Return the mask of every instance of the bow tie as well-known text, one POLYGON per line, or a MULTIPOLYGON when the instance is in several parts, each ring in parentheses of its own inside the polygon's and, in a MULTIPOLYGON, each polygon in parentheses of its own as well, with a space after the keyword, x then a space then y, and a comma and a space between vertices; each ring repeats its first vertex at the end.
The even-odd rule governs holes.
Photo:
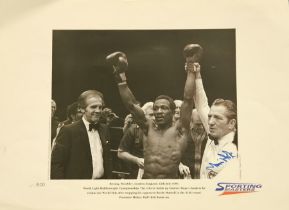
POLYGON ((209 138, 213 141, 214 141, 214 144, 216 145, 220 144, 217 142, 219 141, 214 138, 209 134, 208 133, 209 138))
POLYGON ((99 124, 94 124, 90 123, 89 126, 89 131, 92 131, 92 129, 97 130, 98 130, 99 126, 99 124))

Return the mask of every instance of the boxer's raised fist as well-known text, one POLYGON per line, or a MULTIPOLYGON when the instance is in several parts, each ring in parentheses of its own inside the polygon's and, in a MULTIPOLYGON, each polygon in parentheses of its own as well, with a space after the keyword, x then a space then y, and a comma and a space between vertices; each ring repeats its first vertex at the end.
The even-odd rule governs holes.
POLYGON ((126 57, 125 53, 121 52, 114 52, 106 57, 106 61, 110 64, 113 65, 114 71, 113 73, 115 77, 117 83, 121 83, 126 82, 126 78, 125 73, 127 71, 128 65, 127 57, 126 57))
POLYGON ((125 54, 126 53, 120 52, 114 52, 106 57, 106 61, 110 64, 113 65, 114 69, 114 73, 120 74, 126 71, 128 67, 128 63, 127 58, 125 54))
POLYGON ((185 46, 184 51, 184 57, 186 58, 186 62, 191 63, 199 62, 199 61, 201 58, 203 52, 203 48, 198 44, 189 44, 185 46))

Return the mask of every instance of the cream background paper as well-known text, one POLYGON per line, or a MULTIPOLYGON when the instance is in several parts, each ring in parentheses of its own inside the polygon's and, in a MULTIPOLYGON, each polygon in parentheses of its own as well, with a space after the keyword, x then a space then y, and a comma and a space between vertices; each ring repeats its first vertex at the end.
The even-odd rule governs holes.
MULTIPOLYGON (((74 0, 47 0, 32 1, 0 0, 0 65, 1 77, 0 164, 0 209, 84 209, 193 209, 288 209, 288 172, 287 164, 289 152, 288 121, 289 96, 288 91, 289 20, 288 1, 284 0, 234 0, 211 1, 137 0, 78 1, 74 0), (237 84, 240 150, 242 161, 242 182, 259 183, 264 187, 257 193, 228 196, 217 196, 215 190, 217 181, 190 180, 181 182, 189 186, 203 186, 207 188, 201 195, 183 196, 173 196, 168 200, 124 200, 111 196, 89 196, 82 190, 83 186, 97 185, 91 181, 52 181, 48 180, 50 116, 52 54, 52 29, 213 29, 215 28, 236 28, 237 84), (35 187, 38 182, 45 183, 45 187, 35 187)), ((100 185, 107 186, 109 181, 99 181, 100 185)))

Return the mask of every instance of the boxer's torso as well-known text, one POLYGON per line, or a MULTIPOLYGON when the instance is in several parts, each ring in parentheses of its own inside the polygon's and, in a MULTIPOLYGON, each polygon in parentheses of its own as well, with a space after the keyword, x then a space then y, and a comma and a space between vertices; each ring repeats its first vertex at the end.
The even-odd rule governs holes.
POLYGON ((184 150, 186 142, 186 136, 185 132, 181 131, 175 126, 173 126, 165 130, 161 130, 151 125, 148 130, 147 135, 144 135, 144 161, 145 159, 144 168, 145 173, 143 178, 150 179, 178 178, 178 167, 181 159, 182 153, 184 150))

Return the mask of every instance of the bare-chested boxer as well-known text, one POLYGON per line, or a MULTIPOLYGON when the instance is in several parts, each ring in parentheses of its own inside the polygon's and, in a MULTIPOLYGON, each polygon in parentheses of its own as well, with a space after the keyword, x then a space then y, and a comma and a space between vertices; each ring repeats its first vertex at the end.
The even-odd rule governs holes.
MULTIPOLYGON (((173 100, 170 97, 163 95, 157 97, 154 102, 153 108, 155 120, 146 119, 143 111, 136 103, 136 99, 127 85, 125 71, 127 70, 128 62, 125 54, 121 52, 117 52, 107 56, 107 60, 113 65, 115 78, 118 84, 118 88, 123 102, 126 107, 134 117, 137 123, 144 132, 144 179, 171 179, 178 178, 178 168, 182 154, 186 146, 186 140, 190 130, 190 119, 193 106, 193 94, 195 75, 192 71, 187 71, 187 79, 185 85, 183 103, 181 107, 180 119, 173 126, 173 117, 175 109, 175 105, 173 100)), ((186 62, 191 64, 198 61, 202 52, 202 48, 198 45, 193 45, 185 48, 186 62)))

